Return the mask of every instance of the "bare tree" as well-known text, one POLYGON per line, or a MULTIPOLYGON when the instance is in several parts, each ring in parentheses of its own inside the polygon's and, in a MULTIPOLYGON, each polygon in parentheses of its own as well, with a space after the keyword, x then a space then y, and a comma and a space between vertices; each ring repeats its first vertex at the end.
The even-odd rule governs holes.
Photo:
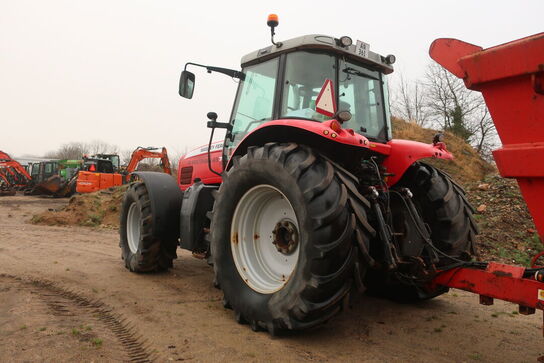
POLYGON ((54 151, 49 152, 45 154, 45 158, 54 159, 81 159, 83 155, 87 154, 91 155, 98 154, 116 154, 118 151, 118 147, 98 140, 96 140, 90 143, 73 142, 64 144, 58 149, 54 151))
POLYGON ((60 148, 55 151, 52 151, 45 154, 45 158, 54 159, 81 159, 83 154, 87 153, 87 148, 86 144, 79 142, 72 142, 67 144, 63 144, 60 148))
POLYGON ((411 83, 406 80, 401 73, 399 82, 397 87, 393 89, 393 94, 392 111, 393 115, 408 121, 413 122, 421 126, 426 126, 429 121, 429 111, 426 106, 425 93, 425 89, 424 85, 417 81, 411 83))
POLYGON ((442 129, 451 131, 464 139, 468 142, 472 141, 479 121, 479 116, 486 107, 482 96, 478 93, 467 89, 464 84, 463 81, 453 75, 436 63, 430 63, 425 74, 427 91, 426 92, 427 105, 434 120, 442 129))
POLYGON ((469 143, 483 156, 489 159, 491 155, 490 151, 499 143, 494 125, 481 94, 467 89, 462 80, 451 74, 435 62, 427 66, 424 82, 419 81, 409 82, 401 75, 397 87, 392 89, 392 111, 393 115, 418 124, 422 126, 431 126, 443 130, 450 131, 459 136, 469 143))
POLYGON ((87 149, 90 154, 117 154, 119 150, 119 149, 116 145, 112 145, 108 143, 104 142, 100 140, 93 140, 93 141, 87 144, 87 149))
POLYGON ((499 144, 498 136, 492 119, 488 111, 487 107, 483 107, 479 110, 479 114, 475 118, 475 122, 472 126, 472 132, 471 143, 481 155, 488 159, 492 159, 491 153, 492 149, 496 148, 499 144))
POLYGON ((128 165, 129 161, 130 162, 133 151, 134 150, 130 150, 126 149, 120 152, 120 157, 122 166, 123 165, 128 165))

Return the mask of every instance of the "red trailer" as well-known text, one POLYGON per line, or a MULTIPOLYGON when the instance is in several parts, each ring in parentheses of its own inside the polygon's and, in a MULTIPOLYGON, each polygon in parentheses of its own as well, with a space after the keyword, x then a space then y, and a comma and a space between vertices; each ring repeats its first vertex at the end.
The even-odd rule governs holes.
MULTIPOLYGON (((544 32, 535 35, 486 49, 454 39, 436 39, 429 48, 431 57, 456 76, 463 79, 467 88, 481 92, 488 107, 503 145, 503 147, 493 152, 498 169, 503 177, 516 179, 536 225, 541 241, 544 240, 544 63, 544 32)), ((533 265, 530 269, 493 263, 488 263, 485 270, 470 268, 457 268, 440 274, 433 280, 433 284, 457 288, 480 294, 480 303, 487 305, 492 304, 495 298, 519 304, 519 311, 523 314, 534 314, 536 309, 544 310, 544 271, 537 266, 537 261, 543 252, 533 258, 533 265)))

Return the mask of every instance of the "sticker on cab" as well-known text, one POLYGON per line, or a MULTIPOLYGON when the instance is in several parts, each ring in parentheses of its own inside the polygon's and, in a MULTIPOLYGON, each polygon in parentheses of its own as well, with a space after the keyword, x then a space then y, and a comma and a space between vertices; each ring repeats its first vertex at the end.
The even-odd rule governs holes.
POLYGON ((540 289, 538 291, 538 300, 544 300, 544 290, 540 289))
POLYGON ((355 52, 358 56, 362 56, 363 57, 368 58, 369 53, 369 49, 370 45, 367 43, 357 40, 356 45, 355 52))

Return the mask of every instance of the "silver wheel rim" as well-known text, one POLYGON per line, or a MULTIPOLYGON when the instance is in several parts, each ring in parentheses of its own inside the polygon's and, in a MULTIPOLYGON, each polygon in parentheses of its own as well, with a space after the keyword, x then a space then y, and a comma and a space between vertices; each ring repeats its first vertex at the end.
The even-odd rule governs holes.
POLYGON ((271 185, 260 185, 252 188, 243 195, 236 207, 231 226, 231 249, 234 261, 239 274, 249 287, 260 293, 269 294, 279 290, 287 283, 297 264, 300 248, 300 243, 298 223, 293 207, 283 193, 271 185))
POLYGON ((129 208, 127 219, 127 223, 126 228, 128 244, 130 251, 134 254, 138 253, 138 249, 140 238, 140 232, 141 224, 140 226, 141 216, 141 212, 136 203, 132 203, 129 208))

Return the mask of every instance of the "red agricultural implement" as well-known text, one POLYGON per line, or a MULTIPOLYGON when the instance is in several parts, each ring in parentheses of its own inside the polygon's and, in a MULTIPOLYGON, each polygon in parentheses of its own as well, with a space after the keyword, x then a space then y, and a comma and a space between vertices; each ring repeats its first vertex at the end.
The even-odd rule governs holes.
MULTIPOLYGON (((516 179, 535 222, 541 241, 544 241, 544 65, 544 32, 501 45, 486 49, 454 39, 439 39, 433 42, 430 49, 431 57, 456 76, 463 79, 467 88, 481 92, 488 107, 503 145, 501 149, 495 150, 493 154, 499 170, 502 176, 516 179)), ((534 313, 536 309, 544 310, 544 270, 537 267, 537 261, 544 253, 541 253, 533 258, 533 268, 527 269, 520 267, 489 263, 484 271, 471 268, 456 268, 440 274, 433 280, 433 284, 458 288, 480 294, 481 304, 492 304, 494 298, 509 301, 518 304, 520 313, 529 314, 534 313)))
MULTIPOLYGON (((195 75, 186 68, 199 67, 240 80, 229 122, 218 122, 217 113, 209 112, 207 126, 212 129, 209 144, 188 153, 180 160, 177 182, 164 173, 135 172, 141 181, 130 185, 121 209, 120 244, 125 265, 132 272, 146 272, 170 268, 178 246, 214 265, 215 286, 224 291, 223 306, 234 310, 235 319, 255 330, 266 329, 273 335, 283 330, 302 330, 321 324, 342 310, 352 293, 370 291, 402 302, 430 299, 446 292, 453 286, 480 294, 482 303, 490 304, 494 297, 518 303, 523 314, 543 308, 544 295, 543 270, 471 261, 478 229, 462 188, 447 174, 419 160, 425 158, 453 159, 439 134, 428 144, 392 138, 385 76, 393 71, 394 55, 382 56, 369 50, 369 44, 344 36, 308 35, 280 42, 273 41, 277 19, 274 15, 267 20, 272 32, 272 44, 242 57, 241 71, 187 62, 180 78, 180 96, 191 99, 195 89, 195 75), (224 141, 212 143, 215 128, 227 129, 224 141)), ((432 48, 433 57, 467 81, 468 86, 483 91, 505 147, 496 153, 502 175, 518 177, 542 237, 542 182, 543 170, 535 150, 542 147, 542 68, 544 49, 541 35, 509 45, 485 50, 456 41, 438 40, 432 48), (509 162, 515 153, 527 153, 527 168, 519 168, 509 162), (529 43, 523 56, 510 49, 529 43)))

